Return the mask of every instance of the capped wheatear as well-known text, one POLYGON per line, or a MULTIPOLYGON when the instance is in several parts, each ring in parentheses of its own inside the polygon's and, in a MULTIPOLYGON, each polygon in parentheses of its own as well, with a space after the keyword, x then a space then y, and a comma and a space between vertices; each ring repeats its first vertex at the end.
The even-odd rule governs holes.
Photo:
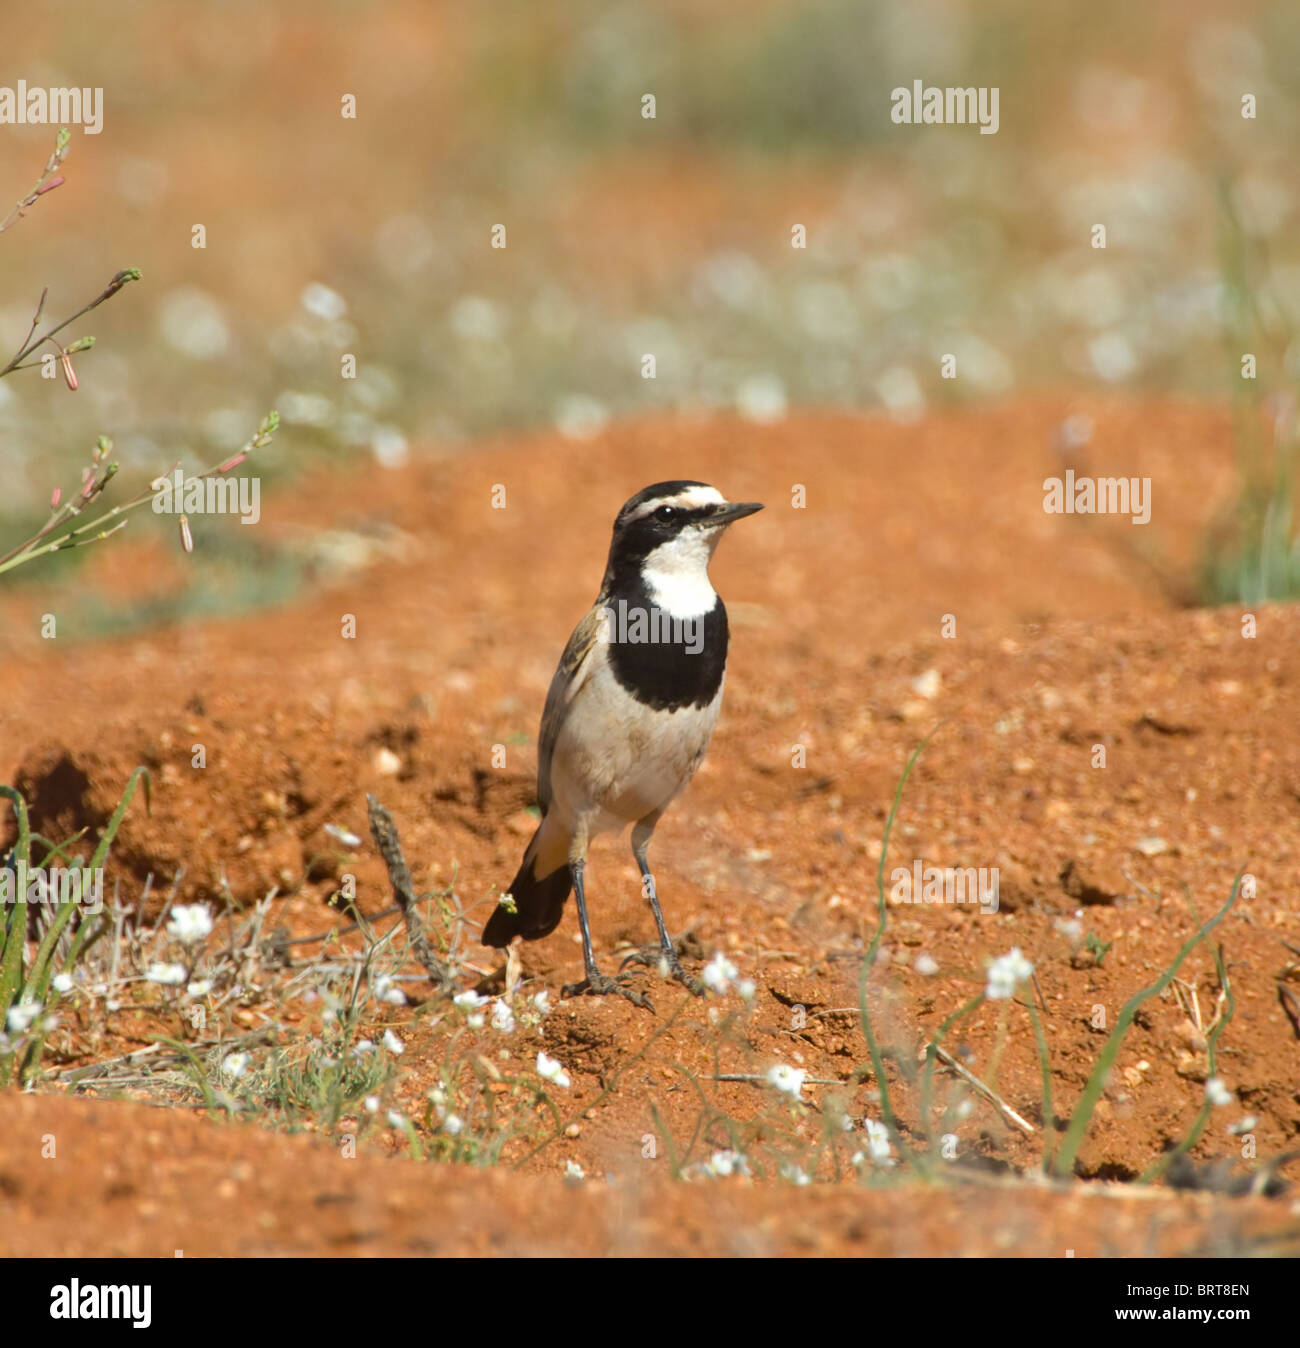
POLYGON ((517 934, 530 941, 546 936, 558 926, 569 891, 575 890, 586 978, 564 989, 565 995, 615 993, 648 1007, 645 994, 598 970, 592 953, 583 872, 590 839, 632 824, 632 848, 658 928, 659 946, 653 958, 694 992, 702 989, 682 968, 664 921, 646 855, 651 836, 666 807, 695 774, 707 749, 720 711, 728 647, 727 611, 708 579, 708 563, 728 525, 763 508, 757 503, 729 503, 713 486, 679 479, 650 485, 627 501, 616 518, 603 582, 596 603, 575 629, 560 660, 546 700, 539 737, 538 802, 543 816, 507 894, 487 922, 481 938, 486 946, 505 947, 517 934))

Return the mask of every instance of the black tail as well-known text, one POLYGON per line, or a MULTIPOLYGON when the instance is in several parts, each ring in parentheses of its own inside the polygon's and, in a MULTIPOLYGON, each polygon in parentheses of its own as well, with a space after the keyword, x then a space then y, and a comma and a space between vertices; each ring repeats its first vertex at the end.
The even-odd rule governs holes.
POLYGON ((572 888, 572 877, 567 864, 562 864, 547 876, 539 878, 534 874, 541 833, 540 827, 526 850, 521 866, 508 891, 513 898, 515 913, 500 905, 496 908, 484 928, 480 940, 486 947, 505 947, 515 935, 522 935, 525 940, 537 940, 549 935, 561 922, 565 902, 572 888))

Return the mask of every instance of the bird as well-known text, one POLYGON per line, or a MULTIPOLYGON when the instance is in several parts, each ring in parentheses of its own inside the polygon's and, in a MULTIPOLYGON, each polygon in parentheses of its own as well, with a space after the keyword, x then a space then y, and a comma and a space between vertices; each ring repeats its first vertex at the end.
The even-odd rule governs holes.
POLYGON ((618 995, 653 1011, 645 991, 629 985, 628 963, 653 965, 700 996, 704 988, 686 973, 667 929, 647 857, 651 837, 666 808, 692 778, 705 756, 720 712, 729 642, 726 608, 708 578, 708 563, 731 524, 764 508, 759 502, 728 502, 716 488, 692 479, 653 483, 628 499, 615 518, 606 567, 597 600, 571 634, 550 684, 539 731, 537 795, 542 818, 510 886, 483 927, 482 944, 502 949, 518 935, 528 942, 546 937, 560 924, 569 894, 574 891, 584 956, 584 979, 563 988, 563 995, 618 995), (601 972, 593 956, 584 875, 589 842, 600 833, 620 832, 630 824, 633 854, 657 925, 659 944, 629 956, 616 977, 601 972))

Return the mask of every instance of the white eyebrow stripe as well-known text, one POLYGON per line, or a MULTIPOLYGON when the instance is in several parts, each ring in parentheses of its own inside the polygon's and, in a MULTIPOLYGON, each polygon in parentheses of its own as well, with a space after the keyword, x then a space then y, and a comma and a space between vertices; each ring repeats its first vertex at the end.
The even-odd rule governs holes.
POLYGON ((725 499, 717 489, 709 486, 689 488, 671 497, 658 498, 644 503, 629 517, 629 521, 644 518, 666 505, 682 509, 691 509, 706 505, 721 505, 726 503, 725 499))

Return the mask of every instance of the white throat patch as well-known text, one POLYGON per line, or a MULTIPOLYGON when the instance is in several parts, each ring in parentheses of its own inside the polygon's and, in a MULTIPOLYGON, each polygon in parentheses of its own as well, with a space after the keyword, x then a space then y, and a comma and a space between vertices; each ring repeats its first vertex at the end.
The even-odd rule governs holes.
POLYGON ((642 568, 642 574, 652 601, 672 618, 691 618, 711 612, 718 599, 708 577, 707 568, 723 529, 688 528, 675 538, 659 546, 647 555, 642 568))

